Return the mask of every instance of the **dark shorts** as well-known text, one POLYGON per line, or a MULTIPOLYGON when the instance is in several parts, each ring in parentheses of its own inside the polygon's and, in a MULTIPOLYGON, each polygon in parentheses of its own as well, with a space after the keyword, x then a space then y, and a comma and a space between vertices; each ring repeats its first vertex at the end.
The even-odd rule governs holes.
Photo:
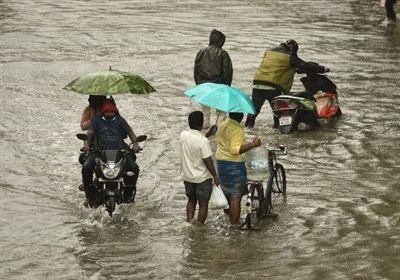
POLYGON ((240 198, 244 195, 246 195, 248 191, 247 186, 247 174, 245 162, 234 162, 217 160, 217 168, 220 185, 225 195, 229 198, 240 198))
POLYGON ((212 188, 213 184, 212 183, 212 179, 208 179, 200 183, 193 183, 185 181, 184 182, 186 192, 186 196, 191 199, 202 200, 209 200, 212 192, 212 188))

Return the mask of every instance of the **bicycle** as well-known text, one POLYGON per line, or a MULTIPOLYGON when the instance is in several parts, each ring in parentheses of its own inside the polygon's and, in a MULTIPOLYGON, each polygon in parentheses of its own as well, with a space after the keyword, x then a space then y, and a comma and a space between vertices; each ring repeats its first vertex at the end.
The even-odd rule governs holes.
POLYGON ((248 191, 246 205, 246 215, 245 222, 240 227, 242 230, 245 226, 249 229, 255 229, 256 225, 265 217, 277 216, 272 213, 273 203, 273 195, 275 202, 275 197, 281 196, 286 198, 286 173, 284 167, 277 160, 276 153, 279 152, 287 156, 287 147, 280 144, 279 148, 268 148, 268 170, 269 176, 266 188, 264 191, 264 180, 248 180, 247 185, 248 191))

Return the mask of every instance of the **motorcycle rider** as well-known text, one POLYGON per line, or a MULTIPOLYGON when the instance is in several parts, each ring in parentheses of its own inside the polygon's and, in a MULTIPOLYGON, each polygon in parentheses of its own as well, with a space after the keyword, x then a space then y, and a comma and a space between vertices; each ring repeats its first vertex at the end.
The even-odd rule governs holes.
MULTIPOLYGON (((107 149, 114 150, 118 150, 126 148, 127 144, 123 140, 127 135, 133 144, 133 148, 136 153, 140 151, 141 149, 137 142, 137 138, 135 134, 124 118, 119 115, 117 108, 113 100, 107 99, 104 104, 101 110, 102 114, 93 118, 87 131, 88 139, 85 143, 84 150, 88 156, 82 166, 82 179, 85 191, 87 190, 89 184, 92 184, 94 168, 95 170, 95 159, 99 156, 96 152, 89 154, 89 148, 92 143, 92 139, 94 139, 93 144, 96 150, 103 150, 107 149)), ((126 155, 126 171, 131 171, 135 174, 132 176, 125 176, 124 181, 126 185, 136 186, 139 174, 139 168, 132 157, 131 152, 126 155)), ((125 189, 123 196, 123 202, 131 202, 134 188, 130 187, 125 189)))
MULTIPOLYGON (((233 73, 232 61, 227 51, 222 48, 225 42, 226 37, 221 31, 214 29, 210 32, 209 41, 209 45, 201 49, 196 56, 194 66, 194 78, 196 85, 209 82, 228 85, 230 86, 232 81, 233 73)), ((204 121, 203 128, 205 129, 210 127, 211 111, 209 107, 204 106, 200 107, 204 115, 204 121)), ((218 125, 224 118, 222 117, 218 119, 218 125)), ((217 113, 221 115, 221 112, 217 113)))
MULTIPOLYGON (((89 129, 91 121, 91 119, 97 115, 101 115, 101 110, 104 103, 107 98, 106 96, 94 95, 90 95, 88 99, 89 104, 84 109, 81 116, 80 124, 82 131, 85 131, 89 129)), ((82 165, 86 158, 86 156, 83 152, 79 157, 79 161, 82 165)), ((80 191, 84 191, 84 187, 82 183, 78 188, 80 191)))
MULTIPOLYGON (((246 119, 245 127, 251 128, 254 127, 256 118, 260 112, 265 100, 269 101, 270 105, 273 98, 282 94, 289 94, 292 86, 296 69, 302 69, 306 71, 311 71, 319 73, 330 72, 329 68, 312 63, 307 63, 297 56, 298 46, 296 41, 292 39, 289 39, 278 46, 265 51, 263 58, 255 74, 253 81, 252 100, 256 113, 255 115, 249 114, 246 119)), ((278 119, 274 116, 274 127, 278 127, 278 119)))

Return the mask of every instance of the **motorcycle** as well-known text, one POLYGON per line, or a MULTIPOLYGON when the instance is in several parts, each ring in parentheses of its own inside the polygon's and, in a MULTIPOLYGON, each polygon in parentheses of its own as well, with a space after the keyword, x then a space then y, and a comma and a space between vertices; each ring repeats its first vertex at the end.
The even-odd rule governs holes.
MULTIPOLYGON (((129 188, 133 188, 132 196, 129 202, 133 202, 136 194, 136 185, 126 185, 124 182, 124 176, 134 176, 135 174, 131 171, 126 171, 125 169, 126 157, 130 152, 134 160, 136 160, 136 156, 133 150, 128 145, 126 148, 119 150, 92 150, 91 152, 96 153, 99 155, 96 159, 94 174, 93 183, 89 185, 85 191, 88 199, 88 207, 95 208, 104 205, 108 213, 112 217, 117 204, 124 202, 124 193, 129 188)), ((77 134, 77 138, 84 141, 88 141, 88 136, 85 134, 77 134)), ((81 153, 79 157, 79 162, 83 164, 86 154, 81 149, 81 153)), ((147 135, 141 135, 137 137, 137 142, 142 142, 147 139, 147 135)))
POLYGON ((306 91, 292 93, 291 95, 281 95, 274 98, 271 103, 273 113, 275 118, 279 119, 279 131, 283 134, 288 134, 297 131, 302 131, 311 130, 318 127, 323 123, 329 122, 342 114, 339 106, 337 88, 335 84, 324 74, 314 73, 297 70, 297 74, 307 74, 300 79, 306 91))

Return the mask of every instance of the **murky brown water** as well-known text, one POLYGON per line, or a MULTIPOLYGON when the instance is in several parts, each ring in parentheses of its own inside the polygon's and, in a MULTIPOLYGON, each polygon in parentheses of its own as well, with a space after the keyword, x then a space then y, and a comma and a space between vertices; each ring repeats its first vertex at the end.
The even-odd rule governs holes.
MULTIPOLYGON (((1 198, 1 236, 0 279, 13 279, 400 279, 400 163, 399 158, 400 114, 400 25, 386 25, 384 12, 376 0, 210 1, 160 1, 50 1, 0 0, 1 68, 1 198), (290 154, 281 158, 288 175, 288 197, 275 208, 280 218, 265 221, 258 232, 237 231, 229 228, 228 219, 219 211, 211 211, 205 228, 189 226, 184 222, 186 201, 182 183, 178 177, 178 135, 186 126, 186 116, 194 107, 182 92, 193 84, 192 72, 195 53, 207 43, 211 28, 218 28, 227 35, 225 49, 230 53, 234 68, 234 84, 250 93, 252 77, 265 49, 292 37, 300 43, 300 57, 329 66, 334 71, 329 75, 338 85, 343 116, 341 120, 316 132, 282 135, 271 129, 271 110, 265 105, 255 130, 267 145, 287 144, 290 154), (107 69, 111 65, 115 68, 139 73, 159 90, 148 96, 121 95, 116 97, 120 111, 128 120, 136 132, 150 135, 145 148, 138 161, 142 171, 136 205, 119 209, 119 219, 112 225, 104 211, 82 208, 83 193, 79 192, 80 172, 77 157, 81 143, 74 137, 79 131, 80 114, 88 97, 61 90, 67 83, 80 74, 107 69)), ((297 81, 292 90, 302 89, 297 81)))

